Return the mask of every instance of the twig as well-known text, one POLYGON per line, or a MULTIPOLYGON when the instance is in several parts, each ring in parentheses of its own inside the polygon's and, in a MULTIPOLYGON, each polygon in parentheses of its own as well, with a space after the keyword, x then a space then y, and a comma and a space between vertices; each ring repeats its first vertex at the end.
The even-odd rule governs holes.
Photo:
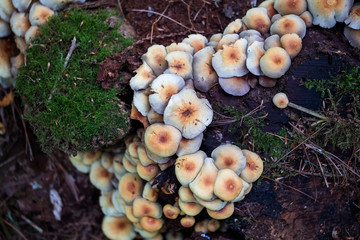
POLYGON ((203 4, 196 14, 193 19, 193 21, 195 21, 201 11, 204 7, 206 3, 204 2, 203 4))
POLYGON ((167 16, 157 12, 149 10, 141 9, 133 9, 130 11, 139 12, 143 12, 150 13, 161 16, 181 26, 191 31, 197 32, 199 33, 203 33, 203 31, 199 31, 188 27, 181 23, 167 16))
POLYGON ((15 227, 10 223, 4 219, 3 220, 4 224, 5 223, 20 235, 24 240, 28 240, 22 233, 20 230, 15 227))
POLYGON ((315 156, 317 160, 322 174, 326 185, 327 187, 328 188, 329 188, 329 184, 328 183, 325 175, 324 172, 323 168, 317 155, 316 153, 315 156))
POLYGON ((1 163, 0 164, 0 168, 1 168, 5 165, 9 163, 19 156, 25 153, 23 152, 25 151, 22 151, 10 157, 5 161, 1 163))
POLYGON ((261 176, 261 177, 275 182, 282 185, 287 187, 306 196, 315 201, 316 203, 316 199, 300 190, 286 184, 274 179, 269 178, 265 176, 261 176))
POLYGON ((119 0, 117 0, 118 6, 123 17, 125 17, 121 4, 121 1, 119 0))
POLYGON ((70 49, 66 57, 64 64, 64 69, 67 67, 69 60, 76 46, 76 38, 74 35, 70 49))
POLYGON ((33 159, 33 154, 30 142, 27 131, 27 128, 22 114, 21 110, 18 106, 13 103, 11 103, 11 106, 18 112, 18 116, 19 115, 24 128, 25 139, 26 141, 26 146, 25 151, 28 152, 29 152, 30 157, 30 161, 34 160, 33 159))
MULTIPOLYGON (((150 42, 152 45, 153 33, 154 27, 157 22, 161 20, 162 16, 158 16, 160 17, 156 19, 153 23, 151 29, 150 42)), ((166 12, 169 6, 169 4, 168 4, 162 13, 162 15, 166 12)))
POLYGON ((30 225, 37 231, 40 233, 43 233, 43 229, 38 226, 35 224, 30 220, 23 215, 21 213, 21 218, 30 225))

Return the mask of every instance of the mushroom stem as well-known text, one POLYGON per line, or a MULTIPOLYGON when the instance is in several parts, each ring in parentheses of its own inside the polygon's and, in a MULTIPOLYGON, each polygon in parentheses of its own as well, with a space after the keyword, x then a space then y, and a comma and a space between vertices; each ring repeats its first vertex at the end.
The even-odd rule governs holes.
POLYGON ((311 110, 298 105, 290 102, 289 101, 288 106, 296 109, 298 109, 296 110, 302 111, 308 114, 316 117, 321 119, 328 122, 329 118, 323 115, 317 113, 311 110))

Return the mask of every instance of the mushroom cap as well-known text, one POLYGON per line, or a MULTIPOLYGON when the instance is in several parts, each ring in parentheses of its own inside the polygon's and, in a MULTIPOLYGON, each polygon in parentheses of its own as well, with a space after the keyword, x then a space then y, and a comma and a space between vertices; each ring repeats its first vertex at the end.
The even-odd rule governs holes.
POLYGON ((137 151, 139 160, 141 164, 141 165, 146 166, 156 163, 148 157, 146 149, 144 145, 140 145, 139 147, 138 145, 137 151))
POLYGON ((226 46, 231 45, 235 43, 235 41, 239 39, 239 35, 237 34, 225 34, 227 35, 223 35, 219 42, 217 44, 215 49, 217 50, 221 50, 226 44, 226 46))
POLYGON ((180 157, 181 156, 194 153, 198 151, 200 148, 203 138, 203 133, 200 133, 199 135, 192 139, 190 139, 182 138, 180 142, 179 147, 176 153, 176 155, 180 157))
POLYGON ((110 172, 113 172, 113 166, 114 154, 106 152, 102 154, 100 159, 101 165, 105 168, 110 172))
POLYGON ((31 40, 35 39, 35 36, 40 33, 39 28, 39 26, 31 26, 27 31, 25 34, 25 39, 27 44, 28 44, 32 41, 31 40))
POLYGON ((295 33, 290 33, 288 34, 284 34, 280 39, 281 44, 282 46, 286 51, 289 54, 290 58, 293 58, 299 54, 302 48, 302 39, 295 33))
POLYGON ((123 174, 124 175, 127 172, 125 168, 124 169, 123 161, 122 163, 124 155, 122 154, 115 154, 113 160, 113 171, 117 179, 119 180, 123 174))
POLYGON ((97 188, 103 192, 107 192, 111 190, 112 188, 111 177, 112 179, 113 174, 111 173, 101 165, 100 161, 96 161, 91 165, 89 177, 91 183, 97 188))
POLYGON ((32 1, 33 0, 12 0, 13 5, 19 12, 23 12, 27 11, 32 1))
POLYGON ((177 159, 175 165, 175 173, 177 178, 181 185, 182 185, 186 187, 194 180, 200 171, 207 156, 206 155, 203 151, 198 151, 198 152, 191 154, 185 155, 178 158, 177 159))
POLYGON ((215 55, 215 51, 213 47, 205 47, 197 52, 194 56, 193 61, 193 79, 194 87, 198 90, 203 91, 201 92, 206 92, 217 83, 218 79, 218 77, 211 63, 212 63, 212 57, 214 53, 215 55))
POLYGON ((163 73, 167 68, 167 63, 165 59, 166 54, 167 54, 165 46, 161 45, 153 45, 147 49, 147 52, 140 58, 145 62, 146 62, 148 66, 152 69, 156 76, 157 76, 163 73))
POLYGON ((306 11, 307 7, 307 3, 306 0, 276 0, 274 3, 274 7, 277 11, 278 13, 282 15, 293 14, 299 15, 305 11, 306 11))
POLYGON ((134 223, 138 223, 140 222, 140 218, 135 217, 133 214, 133 205, 125 205, 125 212, 126 216, 130 222, 134 223))
POLYGON ((133 173, 137 173, 137 165, 133 160, 129 160, 132 158, 130 156, 125 154, 122 160, 122 163, 127 172, 133 173))
POLYGON ((356 48, 360 49, 360 30, 356 30, 349 27, 345 26, 344 30, 344 34, 345 36, 348 40, 351 46, 355 47, 356 48))
POLYGON ((240 178, 242 182, 242 184, 243 186, 241 191, 237 197, 233 200, 230 202, 237 202, 243 200, 245 196, 245 192, 247 192, 248 188, 249 190, 250 184, 241 178, 240 178))
POLYGON ((157 189, 155 189, 151 187, 151 183, 149 182, 147 182, 144 187, 142 194, 142 197, 150 201, 155 202, 156 202, 158 198, 159 190, 157 189))
POLYGON ((225 219, 229 217, 233 214, 234 210, 234 204, 229 202, 229 203, 226 204, 225 207, 217 211, 213 211, 208 209, 207 210, 208 215, 214 219, 225 219))
POLYGON ((277 47, 273 47, 268 49, 260 60, 260 66, 261 70, 264 74, 265 75, 271 78, 278 78, 285 74, 288 69, 290 68, 291 64, 291 59, 289 55, 283 48, 277 47))
POLYGON ((172 95, 177 93, 185 86, 185 82, 184 79, 180 76, 173 74, 166 73, 160 75, 152 82, 151 87, 152 94, 150 94, 149 99, 150 104, 151 106, 157 113, 162 114, 164 113, 164 110, 168 103, 168 102, 172 95))
POLYGON ((112 190, 112 202, 116 210, 120 213, 121 213, 125 214, 126 210, 125 208, 126 204, 126 203, 122 198, 120 195, 118 190, 114 190, 113 192, 112 190))
POLYGON ((219 221, 215 219, 210 219, 208 222, 207 227, 209 232, 213 232, 217 231, 220 227, 221 226, 219 221))
POLYGON ((358 2, 352 6, 352 7, 348 16, 344 21, 348 26, 349 27, 353 29, 358 30, 360 29, 360 3, 358 2))
POLYGON ((250 72, 254 75, 258 76, 262 75, 260 68, 260 59, 265 53, 264 46, 264 42, 255 41, 254 43, 249 46, 248 45, 247 52, 246 66, 250 72))
POLYGON ((153 71, 146 62, 143 62, 143 64, 133 72, 136 72, 136 75, 130 79, 130 85, 131 89, 135 91, 142 90, 148 87, 151 83, 156 77, 153 71))
POLYGON ((164 223, 164 219, 160 218, 156 218, 150 217, 145 216, 140 219, 140 223, 144 230, 152 232, 157 231, 159 231, 162 227, 164 223))
POLYGON ((234 34, 234 33, 238 34, 244 29, 244 25, 241 20, 242 19, 237 19, 233 21, 228 24, 224 30, 223 35, 230 34, 234 34))
POLYGON ((307 27, 311 27, 313 22, 313 18, 312 14, 308 11, 306 11, 299 15, 299 17, 305 22, 306 26, 307 27))
POLYGON ((262 2, 259 6, 260 7, 264 7, 267 11, 267 13, 270 19, 271 19, 273 15, 277 14, 277 12, 274 7, 274 1, 276 0, 266 0, 262 2))
POLYGON ((84 173, 89 173, 90 169, 90 166, 83 163, 82 158, 83 158, 83 154, 81 153, 77 153, 77 155, 75 156, 70 155, 69 158, 72 164, 79 172, 84 173))
POLYGON ((223 208, 227 203, 228 202, 221 200, 223 199, 216 198, 213 200, 209 201, 205 201, 201 199, 195 195, 194 196, 194 197, 198 203, 208 209, 213 211, 217 211, 223 208))
POLYGON ((0 18, 7 22, 9 22, 12 14, 15 10, 15 9, 11 0, 1 0, 0 3, 0 18))
POLYGON ((271 19, 272 24, 277 20, 282 17, 282 15, 278 13, 274 15, 273 15, 271 19))
POLYGON ((243 38, 247 40, 248 44, 248 46, 252 45, 255 41, 263 42, 265 40, 262 37, 260 32, 256 30, 252 29, 251 29, 243 31, 239 34, 240 38, 243 38))
POLYGON ((248 74, 247 77, 247 81, 251 88, 255 88, 258 82, 258 76, 252 75, 253 74, 248 74))
POLYGON ((179 208, 186 214, 190 216, 195 216, 199 214, 202 210, 204 207, 198 203, 194 202, 188 202, 186 203, 181 201, 183 200, 179 199, 178 204, 179 202, 179 208))
POLYGON ((227 93, 234 96, 243 96, 249 92, 250 90, 250 86, 247 81, 245 76, 243 77, 239 77, 223 78, 219 78, 219 83, 222 89, 227 93))
POLYGON ((276 85, 277 81, 277 79, 276 78, 272 78, 265 76, 260 76, 259 79, 259 84, 264 87, 269 88, 274 87, 276 85))
POLYGON ((313 16, 313 25, 319 25, 324 28, 331 28, 335 26, 336 22, 342 22, 348 17, 350 9, 353 4, 353 0, 307 0, 308 4, 308 9, 313 16))
POLYGON ((218 171, 218 168, 215 166, 214 161, 212 158, 205 158, 204 163, 195 179, 189 184, 189 186, 192 192, 201 199, 206 201, 210 201, 213 199, 214 195, 214 185, 218 171))
POLYGON ((50 8, 55 11, 58 11, 62 9, 66 6, 67 3, 72 2, 85 2, 85 0, 40 0, 41 4, 42 4, 50 8))
POLYGON ((181 140, 181 134, 179 130, 172 126, 160 123, 156 123, 151 125, 146 129, 144 137, 145 146, 147 150, 161 157, 169 157, 175 154, 178 148, 179 144, 181 140))
POLYGON ((197 201, 194 196, 192 192, 189 187, 181 186, 178 191, 179 198, 180 198, 182 202, 186 203, 191 202, 197 202, 197 201))
POLYGON ((281 17, 278 19, 271 25, 270 32, 271 35, 276 34, 278 34, 280 37, 285 34, 290 33, 294 33, 298 34, 300 38, 304 38, 304 37, 306 33, 306 25, 304 21, 298 16, 293 14, 289 14, 281 17))
POLYGON ((273 102, 275 106, 281 109, 286 108, 288 105, 289 101, 287 95, 284 93, 280 92, 280 93, 275 94, 273 98, 273 102))
POLYGON ((124 153, 126 154, 127 152, 130 156, 132 161, 136 163, 140 161, 138 160, 133 160, 135 159, 133 158, 138 159, 138 150, 137 152, 138 147, 143 143, 140 142, 133 142, 128 145, 126 150, 128 151, 124 153))
POLYGON ((231 201, 235 199, 239 194, 241 191, 243 186, 240 177, 233 170, 229 169, 220 169, 216 178, 215 184, 214 187, 214 194, 221 199, 225 201, 231 201))
POLYGON ((206 233, 208 232, 207 225, 209 220, 208 219, 204 219, 200 221, 199 221, 195 224, 194 229, 195 232, 206 233))
POLYGON ((136 108, 141 114, 142 116, 146 117, 151 108, 149 100, 148 92, 145 90, 141 90, 143 91, 134 91, 133 99, 133 103, 136 108))
POLYGON ((146 216, 156 218, 161 218, 162 214, 162 208, 160 204, 156 202, 153 202, 141 197, 138 197, 134 200, 133 205, 133 212, 134 216, 140 218, 146 216))
POLYGON ((217 147, 212 151, 211 156, 214 160, 215 165, 219 169, 230 169, 234 171, 235 173, 240 174, 241 171, 245 168, 246 160, 246 159, 242 151, 238 146, 231 144, 224 144, 217 147))
MULTIPOLYGON (((148 149, 146 151, 149 158, 156 163, 160 165, 163 164, 167 163, 169 161, 170 157, 163 157, 156 154, 152 152, 148 149)), ((160 169, 161 171, 161 168, 160 169)))
POLYGON ((208 100, 204 98, 198 98, 195 91, 191 89, 182 89, 179 93, 175 94, 171 97, 167 106, 164 112, 164 123, 175 127, 180 130, 184 138, 191 139, 197 136, 205 130, 208 125, 212 122, 213 115, 213 111, 210 104, 208 100))
POLYGON ((176 219, 180 213, 180 209, 178 207, 170 205, 171 204, 165 204, 163 208, 163 212, 165 217, 171 219, 176 219))
POLYGON ((186 216, 180 219, 180 221, 181 225, 186 228, 188 228, 192 227, 195 223, 195 218, 192 216, 186 216))
POLYGON ((49 8, 37 2, 31 6, 29 14, 29 20, 31 24, 32 25, 41 26, 45 24, 48 20, 48 18, 54 14, 54 11, 49 8))
POLYGON ((110 239, 115 240, 130 240, 135 238, 136 234, 134 231, 133 226, 129 220, 125 217, 116 217, 106 216, 103 218, 102 225, 102 230, 105 236, 110 239))
POLYGON ((181 77, 185 80, 194 78, 193 77, 192 72, 192 66, 193 58, 191 54, 187 52, 183 51, 175 51, 168 53, 165 57, 165 59, 168 63, 168 68, 166 72, 171 74, 175 74, 181 77))
POLYGON ((223 36, 223 34, 221 33, 217 33, 212 35, 210 36, 212 37, 210 37, 208 42, 219 42, 223 36))
POLYGON ((257 8, 252 8, 248 10, 242 20, 247 27, 247 28, 256 30, 263 34, 268 32, 270 27, 271 23, 270 19, 267 13, 267 9, 263 7, 255 7, 257 8))
POLYGON ((272 35, 266 38, 264 42, 264 49, 266 52, 269 48, 274 47, 281 47, 281 45, 280 38, 278 34, 273 34, 275 35, 272 35))
POLYGON ((219 77, 224 78, 234 77, 235 76, 240 77, 245 75, 248 73, 248 69, 246 67, 246 56, 247 40, 242 38, 238 40, 232 45, 228 46, 224 45, 223 49, 216 52, 213 56, 212 61, 212 65, 219 77))
POLYGON ((244 180, 249 183, 255 182, 261 175, 263 171, 263 162, 258 154, 255 153, 248 150, 242 150, 247 160, 246 165, 243 171, 241 172, 240 177, 244 180))
POLYGON ((186 43, 182 42, 183 43, 172 43, 168 46, 166 46, 166 50, 168 54, 169 53, 175 51, 183 51, 188 53, 192 55, 193 55, 194 51, 193 47, 190 47, 192 46, 186 43))
POLYGON ((99 204, 104 215, 109 216, 117 217, 124 216, 124 213, 120 212, 117 211, 112 201, 113 191, 109 191, 111 192, 102 193, 100 197, 99 198, 99 204))
POLYGON ((24 37, 26 32, 30 27, 31 26, 30 23, 28 16, 29 15, 25 13, 21 13, 13 12, 12 16, 11 14, 10 23, 11 29, 14 33, 16 35, 20 37, 24 37))
POLYGON ((12 76, 16 77, 20 68, 24 63, 25 61, 25 57, 23 53, 19 53, 19 54, 14 57, 13 56, 10 60, 11 64, 11 72, 12 76))
POLYGON ((151 164, 147 166, 144 166, 140 163, 138 163, 137 166, 137 172, 141 178, 147 181, 149 181, 155 177, 159 172, 160 171, 158 165, 156 164, 151 164))
POLYGON ((208 42, 207 38, 204 36, 200 34, 190 34, 187 38, 183 39, 183 41, 181 42, 189 44, 194 50, 194 54, 201 49, 205 47, 208 42))
POLYGON ((125 173, 121 178, 119 182, 118 190, 120 195, 127 204, 128 204, 132 203, 134 199, 138 196, 140 196, 143 190, 143 183, 141 179, 138 174, 134 173, 125 173))
POLYGON ((147 117, 148 121, 150 124, 159 123, 163 123, 163 115, 158 113, 157 113, 152 107, 148 113, 147 117))
POLYGON ((9 36, 11 33, 11 29, 9 23, 5 21, 0 18, 0 38, 3 38, 9 36))
POLYGON ((25 55, 26 55, 27 44, 26 43, 24 38, 23 37, 15 36, 14 41, 15 39, 16 46, 19 50, 19 51, 25 55))

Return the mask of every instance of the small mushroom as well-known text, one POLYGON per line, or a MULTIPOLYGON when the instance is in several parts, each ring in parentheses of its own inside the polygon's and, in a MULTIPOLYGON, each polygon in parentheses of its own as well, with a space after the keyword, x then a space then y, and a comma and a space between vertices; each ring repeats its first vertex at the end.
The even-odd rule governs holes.
POLYGON ((268 33, 271 23, 269 16, 268 16, 266 8, 262 7, 255 7, 257 8, 252 8, 248 10, 242 20, 249 30, 250 29, 254 29, 258 31, 262 34, 268 33))
POLYGON ((119 181, 119 185, 118 187, 119 193, 120 195, 127 204, 131 204, 137 196, 140 196, 143 190, 143 183, 140 177, 135 173, 127 173, 123 175, 119 181))
POLYGON ((181 51, 175 51, 168 53, 165 57, 165 59, 168 63, 168 69, 165 71, 166 73, 175 74, 181 77, 185 80, 194 78, 193 77, 192 72, 193 72, 192 67, 193 58, 191 54, 187 52, 181 51))
POLYGON ((157 231, 159 231, 162 227, 164 223, 164 220, 161 218, 157 218, 149 217, 145 216, 140 219, 140 223, 144 230, 152 232, 157 231))
POLYGON ((194 196, 194 197, 198 203, 208 209, 213 211, 217 211, 223 208, 227 203, 227 202, 221 199, 217 198, 214 199, 209 201, 205 201, 201 199, 195 195, 194 196))
POLYGON ((163 123, 163 115, 158 113, 152 108, 151 108, 148 113, 147 117, 148 121, 150 124, 159 123, 163 123))
POLYGON ((239 34, 244 28, 245 27, 241 20, 242 19, 237 19, 233 21, 228 24, 224 30, 223 35, 232 34, 237 33, 235 34, 239 34))
POLYGON ((89 173, 90 169, 90 166, 83 163, 82 158, 83 158, 83 154, 81 153, 77 153, 77 155, 73 156, 69 156, 69 158, 72 164, 79 172, 84 173, 89 173))
POLYGON ((107 192, 111 190, 112 188, 111 177, 112 179, 113 174, 111 173, 101 165, 100 161, 96 161, 91 165, 89 177, 90 181, 95 187, 103 192, 107 192))
POLYGON ((151 186, 151 182, 147 182, 144 187, 142 194, 142 197, 150 201, 155 202, 157 201, 159 193, 159 190, 157 189, 152 188, 151 186))
POLYGON ((197 202, 197 201, 194 196, 192 192, 189 187, 181 186, 178 191, 178 194, 181 201, 185 203, 192 202, 197 202))
POLYGON ((211 36, 208 41, 209 42, 219 42, 223 36, 223 34, 221 33, 217 33, 212 35, 211 36))
POLYGON ((299 54, 302 48, 302 39, 295 33, 290 33, 288 34, 284 34, 280 39, 281 44, 282 46, 286 51, 289 54, 290 58, 293 58, 299 54))
POLYGON ((241 172, 240 177, 244 180, 249 183, 255 182, 261 175, 263 171, 263 162, 258 154, 255 153, 248 150, 242 150, 247 160, 246 165, 243 171, 241 172))
POLYGON ((137 151, 138 157, 141 164, 141 165, 146 166, 156 163, 148 157, 146 149, 144 145, 140 145, 139 147, 138 145, 137 151))
POLYGON ((153 202, 141 197, 137 197, 133 202, 133 212, 134 216, 139 218, 147 216, 150 217, 157 218, 161 218, 162 214, 162 208, 160 204, 156 202, 153 202))
POLYGON ((278 78, 285 74, 290 67, 291 65, 291 59, 289 55, 283 48, 277 47, 273 47, 268 49, 260 60, 260 66, 261 70, 264 74, 265 75, 271 78, 278 78))
POLYGON ((176 219, 180 213, 180 209, 178 207, 170 205, 171 204, 166 204, 165 206, 164 204, 163 210, 164 216, 169 219, 176 219))
POLYGON ((216 48, 215 48, 217 51, 223 49, 224 46, 232 45, 233 44, 239 39, 239 35, 237 34, 226 34, 225 36, 224 34, 216 46, 216 48))
POLYGON ((3 38, 9 36, 11 33, 11 29, 9 23, 5 21, 0 18, 0 38, 3 38))
POLYGON ((204 36, 200 34, 190 34, 187 38, 183 39, 183 41, 181 42, 191 45, 191 48, 192 46, 194 50, 194 54, 198 51, 205 47, 208 42, 207 38, 204 36))
POLYGON ((345 36, 348 40, 351 46, 355 47, 356 48, 360 49, 360 30, 356 30, 351 28, 347 26, 345 26, 344 30, 344 34, 345 36))
POLYGON ((99 204, 101 208, 101 209, 105 216, 119 217, 124 216, 124 213, 122 212, 118 212, 115 207, 112 201, 112 198, 114 191, 109 191, 111 192, 102 193, 100 197, 99 198, 99 204))
POLYGON ((11 29, 14 33, 16 35, 20 37, 24 37, 26 32, 30 27, 31 26, 29 21, 28 14, 24 13, 20 13, 14 12, 11 17, 10 19, 10 23, 11 29))
POLYGON ((188 228, 189 228, 193 226, 194 226, 195 222, 195 218, 192 216, 186 216, 180 219, 180 223, 183 227, 188 228))
MULTIPOLYGON (((235 199, 239 194, 241 191, 243 187, 242 182, 239 176, 233 170, 229 169, 220 169, 216 178, 216 180, 214 186, 214 194, 221 199, 225 201, 231 201, 235 199)), ((245 167, 244 171, 247 168, 245 167)))
POLYGON ((219 221, 215 219, 210 219, 207 224, 207 228, 209 232, 214 232, 218 230, 219 228, 220 230, 221 225, 219 221))
POLYGON ((303 13, 307 8, 307 4, 306 0, 276 0, 274 3, 274 7, 277 11, 279 14, 284 15, 292 14, 299 15, 303 13))
POLYGON ((152 69, 145 63, 147 62, 143 62, 143 64, 137 69, 133 72, 136 72, 136 75, 130 79, 130 86, 132 90, 137 91, 142 90, 147 88, 156 77, 152 69))
POLYGON ((267 11, 267 13, 270 19, 276 14, 277 14, 277 12, 274 7, 274 1, 276 0, 266 0, 262 2, 259 6, 260 7, 262 7, 266 9, 267 11))
POLYGON ((152 46, 148 48, 146 53, 141 57, 142 60, 146 62, 148 66, 152 69, 156 76, 158 76, 164 72, 167 68, 167 63, 165 59, 166 54, 167 54, 165 46, 161 45, 152 45, 152 46))
POLYGON ((260 32, 256 30, 251 29, 243 31, 239 34, 240 38, 242 38, 246 39, 248 44, 246 45, 251 46, 255 41, 262 42, 265 40, 262 37, 260 32))
POLYGON ((259 85, 261 85, 263 87, 267 88, 271 88, 275 86, 277 82, 277 79, 276 78, 272 78, 265 76, 260 76, 259 79, 259 85))
POLYGON ((106 216, 103 218, 102 225, 102 230, 105 236, 110 239, 112 239, 131 240, 135 238, 136 234, 134 231, 133 226, 129 220, 125 217, 116 217, 106 216))
POLYGON ((179 147, 176 153, 176 155, 180 157, 181 156, 194 153, 198 151, 200 148, 203 138, 203 133, 200 133, 199 135, 192 139, 190 139, 182 138, 180 142, 179 147))
POLYGON ((273 34, 275 35, 272 35, 266 38, 264 42, 264 49, 266 52, 269 48, 274 47, 281 47, 281 45, 280 38, 278 34, 273 34))
POLYGON ((27 44, 28 44, 32 41, 31 40, 35 39, 36 35, 38 35, 40 33, 39 28, 39 26, 31 26, 27 31, 25 34, 25 39, 27 44))
POLYGON ((344 21, 348 26, 349 27, 353 29, 358 30, 360 29, 360 3, 358 2, 352 6, 352 7, 348 16, 344 21))
POLYGON ((222 89, 227 93, 234 96, 243 96, 249 92, 250 90, 250 86, 246 79, 245 75, 244 77, 239 77, 223 78, 219 78, 219 83, 222 89))
POLYGON ((32 1, 33 0, 12 0, 13 6, 20 12, 26 12, 29 8, 32 1))
POLYGON ((308 11, 306 11, 299 15, 299 16, 305 23, 307 28, 311 27, 313 23, 313 18, 312 14, 308 11))
POLYGON ((234 210, 234 204, 232 203, 227 203, 224 208, 221 209, 217 211, 213 211, 208 209, 207 210, 208 215, 214 219, 218 219, 219 220, 228 218, 233 214, 234 210))
POLYGON ((45 24, 48 20, 48 18, 54 14, 54 11, 49 8, 37 2, 33 4, 32 3, 29 14, 29 20, 31 24, 32 25, 41 26, 45 24))
POLYGON ((207 225, 209 220, 208 219, 204 219, 200 221, 195 224, 194 229, 195 232, 206 233, 208 232, 207 225))
POLYGON ((181 210, 182 211, 189 216, 195 216, 199 214, 202 210, 204 207, 201 205, 195 202, 190 202, 184 203, 180 198, 178 202, 179 203, 179 207, 181 210))
POLYGON ((166 46, 166 50, 168 54, 169 53, 175 51, 183 51, 188 53, 192 55, 193 55, 194 51, 194 50, 189 44, 185 43, 181 42, 183 43, 173 43, 168 46, 166 46))
POLYGON ((140 163, 138 163, 136 167, 137 172, 141 178, 147 181, 149 181, 155 177, 160 171, 160 170, 157 164, 151 164, 147 166, 144 166, 140 163))
POLYGON ((247 52, 246 66, 250 72, 254 75, 258 76, 262 75, 262 73, 260 69, 260 61, 261 57, 265 54, 264 46, 264 42, 255 41, 254 43, 249 46, 248 45, 247 52))
POLYGON ((206 155, 203 151, 199 151, 197 152, 192 154, 184 155, 178 158, 177 159, 175 165, 175 173, 177 178, 181 185, 187 187, 189 183, 193 181, 196 177, 200 171, 200 170, 203 165, 204 161, 207 156, 206 155))
POLYGON ((231 144, 224 144, 217 147, 212 151, 211 156, 214 159, 216 167, 219 169, 229 169, 233 170, 236 174, 240 174, 240 173, 245 167, 246 163, 246 159, 242 151, 238 146, 231 144))
POLYGON ((304 38, 306 33, 306 25, 304 21, 298 16, 293 14, 289 14, 281 17, 278 19, 271 25, 270 32, 271 35, 276 34, 278 34, 280 37, 285 34, 290 33, 297 33, 300 38, 304 38))
POLYGON ((10 18, 12 14, 15 10, 15 9, 11 0, 1 0, 0 3, 0 18, 7 22, 10 22, 10 18))

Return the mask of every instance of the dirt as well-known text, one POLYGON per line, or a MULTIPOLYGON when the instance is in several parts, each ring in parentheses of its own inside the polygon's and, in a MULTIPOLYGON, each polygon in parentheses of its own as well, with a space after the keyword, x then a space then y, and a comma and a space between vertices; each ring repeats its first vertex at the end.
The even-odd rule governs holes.
MULTIPOLYGON (((76 171, 63 153, 57 152, 49 156, 41 152, 40 148, 30 128, 20 120, 20 103, 17 97, 14 105, 1 109, 2 119, 7 119, 9 130, 5 136, 0 136, 1 151, 0 162, 0 214, 0 239, 105 239, 100 230, 102 215, 98 202, 99 192, 90 183, 87 175, 76 171), (49 197, 50 189, 54 189, 60 194, 63 204, 61 222, 55 219, 49 197), (42 229, 42 233, 38 232, 37 227, 42 229), (30 146, 34 155, 29 151, 30 146), (13 227, 19 229, 14 232, 13 227)), ((285 176, 275 180, 263 178, 242 202, 236 203, 234 215, 226 221, 229 227, 227 232, 208 233, 204 235, 195 232, 191 229, 183 229, 177 221, 166 221, 171 229, 185 232, 185 239, 360 239, 360 197, 358 188, 344 185, 336 187, 331 183, 328 189, 320 176, 285 176)), ((122 1, 121 7, 127 22, 132 28, 136 35, 134 44, 123 53, 115 54, 101 64, 98 79, 105 88, 114 85, 124 85, 134 71, 141 63, 140 56, 154 43, 165 45, 180 41, 191 33, 201 33, 208 37, 215 33, 222 32, 228 23, 237 18, 241 18, 251 6, 250 1, 230 0, 217 1, 203 0, 190 1, 172 0, 144 0, 140 1, 122 1), (136 9, 153 11, 164 14, 177 22, 164 18, 159 19, 159 15, 140 12, 136 9), (117 82, 119 74, 126 77, 124 82, 117 82)), ((211 103, 221 102, 248 111, 264 102, 264 111, 268 113, 267 131, 276 131, 282 126, 288 124, 290 114, 274 108, 271 103, 271 98, 276 92, 284 90, 290 93, 290 100, 313 109, 319 109, 321 102, 320 96, 316 93, 308 91, 299 85, 305 78, 329 78, 329 72, 335 74, 348 65, 360 65, 360 53, 349 45, 342 33, 344 24, 339 24, 330 30, 313 27, 308 29, 301 53, 294 60, 288 74, 279 79, 274 88, 255 87, 244 97, 231 97, 221 90, 219 86, 214 87, 205 95, 211 103)), ((208 154, 220 143, 234 140, 236 133, 223 132, 221 127, 209 127, 205 135, 203 149, 208 154)), ((86 5, 74 4, 74 6, 94 9, 100 7, 119 7, 116 0, 89 1, 86 5)), ((173 202, 174 195, 163 196, 163 201, 173 202)), ((204 218, 207 213, 202 213, 196 219, 204 218)), ((294 162, 292 167, 296 168, 298 163, 294 162)))

